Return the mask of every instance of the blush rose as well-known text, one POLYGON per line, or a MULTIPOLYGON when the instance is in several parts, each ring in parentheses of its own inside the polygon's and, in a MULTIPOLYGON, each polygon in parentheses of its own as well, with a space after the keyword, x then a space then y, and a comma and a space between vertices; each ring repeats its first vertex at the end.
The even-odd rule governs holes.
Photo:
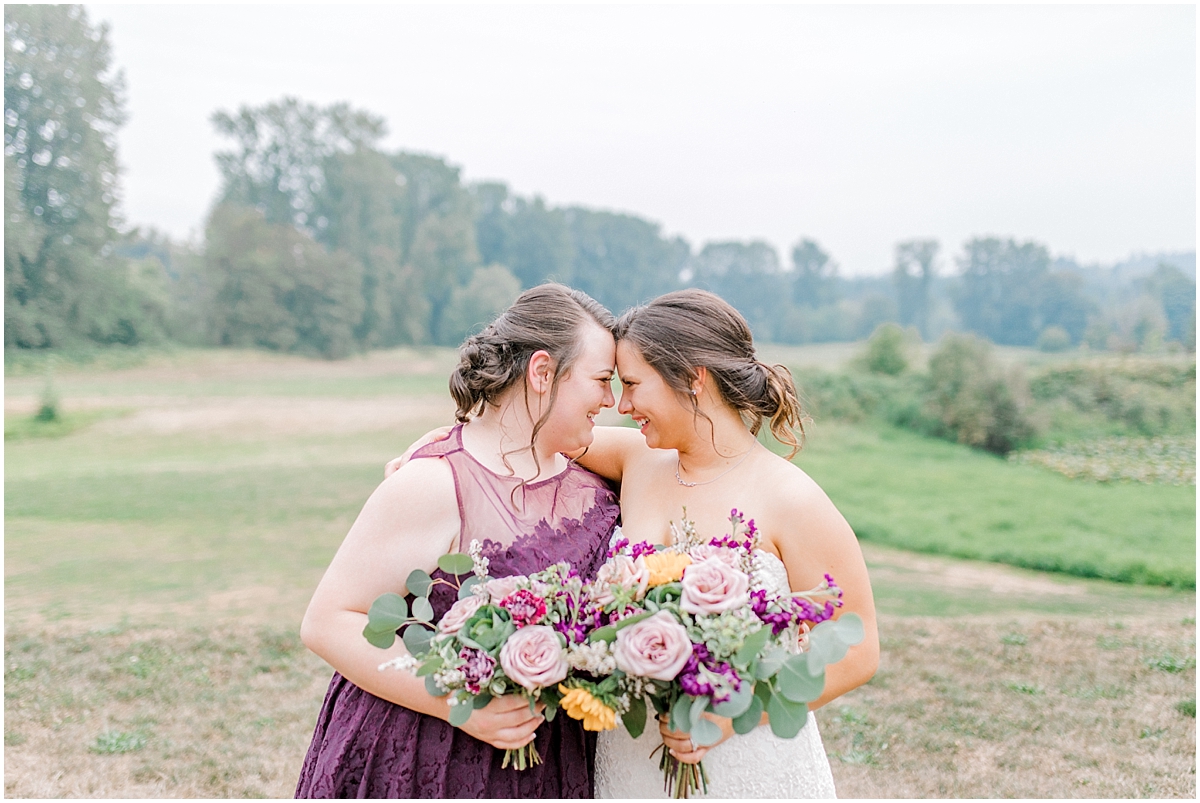
POLYGON ((682 589, 681 610, 693 614, 715 614, 749 604, 749 579, 746 574, 734 568, 716 555, 688 567, 681 581, 682 589))
POLYGON ((531 691, 550 686, 564 679, 568 672, 568 666, 560 637, 553 628, 542 625, 532 625, 519 630, 506 641, 500 651, 500 662, 506 675, 517 684, 531 691))
POLYGON ((618 632, 613 652, 616 664, 623 671, 631 675, 667 681, 673 680, 684 667, 692 653, 692 647, 686 630, 667 612, 661 611, 618 632))

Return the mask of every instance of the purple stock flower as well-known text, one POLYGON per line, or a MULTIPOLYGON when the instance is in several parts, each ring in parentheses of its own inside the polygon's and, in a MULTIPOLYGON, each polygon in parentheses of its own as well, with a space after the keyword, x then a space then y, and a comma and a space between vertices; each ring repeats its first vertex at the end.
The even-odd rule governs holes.
POLYGON ((629 545, 629 540, 625 538, 619 538, 610 548, 607 553, 607 557, 611 558, 615 556, 623 549, 629 545))
POLYGON ((643 555, 656 553, 656 548, 652 545, 645 541, 633 545, 632 550, 632 557, 634 560, 643 555))
POLYGON ((750 592, 752 610, 759 619, 772 627, 772 635, 778 635, 786 629, 792 622, 794 615, 791 611, 773 612, 768 610, 767 593, 763 588, 750 592))
POLYGON ((459 657, 466 662, 459 668, 464 674, 466 688, 473 694, 479 694, 482 689, 493 677, 496 661, 484 651, 465 647, 459 652, 459 657))
POLYGON ((730 699, 733 691, 741 690, 741 679, 728 662, 715 662, 706 646, 702 644, 693 644, 693 651, 678 678, 682 690, 692 696, 710 696, 714 703, 724 702, 730 699))

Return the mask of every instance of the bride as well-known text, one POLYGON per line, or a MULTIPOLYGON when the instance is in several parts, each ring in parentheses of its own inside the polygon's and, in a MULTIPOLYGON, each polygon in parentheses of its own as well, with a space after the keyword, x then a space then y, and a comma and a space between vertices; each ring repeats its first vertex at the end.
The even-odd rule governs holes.
POLYGON ((576 459, 586 468, 620 484, 623 534, 631 542, 670 543, 670 525, 687 515, 700 534, 725 535, 731 510, 736 508, 756 522, 768 572, 781 589, 807 590, 831 574, 844 591, 842 612, 857 612, 865 624, 865 638, 839 662, 827 667, 824 694, 810 705, 809 721, 794 740, 777 738, 765 720, 749 734, 735 738, 730 720, 706 714, 721 727, 723 739, 712 747, 695 746, 687 734, 670 732, 663 721, 634 741, 622 728, 600 734, 596 759, 596 796, 604 798, 665 798, 662 773, 652 751, 663 743, 680 762, 703 761, 709 779, 708 796, 718 798, 826 798, 836 796, 831 773, 812 710, 867 682, 878 668, 879 650, 873 599, 864 562, 852 529, 818 485, 796 466, 761 445, 756 436, 765 420, 778 441, 799 448, 792 428, 801 428, 801 411, 794 384, 786 369, 757 361, 749 328, 737 310, 712 293, 694 289, 670 293, 625 313, 617 323, 617 364, 623 391, 618 409, 636 421, 641 433, 622 427, 595 427, 593 445, 576 459))

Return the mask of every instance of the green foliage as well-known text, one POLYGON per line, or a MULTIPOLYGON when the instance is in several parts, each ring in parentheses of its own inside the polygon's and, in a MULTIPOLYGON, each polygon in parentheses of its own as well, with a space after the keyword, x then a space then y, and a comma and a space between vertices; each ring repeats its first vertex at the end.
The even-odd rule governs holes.
POLYGON ((499 264, 476 269, 468 285, 453 288, 447 307, 441 317, 437 341, 444 345, 458 345, 469 335, 479 331, 491 322, 513 302, 521 291, 521 285, 508 269, 499 264))
POLYGON ((146 747, 147 741, 145 734, 137 732, 128 732, 109 730, 99 735, 89 749, 92 752, 100 754, 120 754, 139 751, 146 747))
POLYGON ((1031 440, 1035 433, 1027 412, 1029 392, 1023 376, 1017 368, 1005 370, 995 361, 990 344, 970 335, 948 334, 930 360, 929 388, 925 398, 925 409, 937 423, 933 433, 1003 455, 1031 440))
POLYGON ((964 245, 964 253, 959 262, 962 273, 954 298, 955 306, 963 326, 1001 345, 1034 345, 1040 331, 1047 325, 1059 325, 1075 340, 1082 336, 1092 305, 1084 295, 1081 278, 1073 273, 1051 271, 1049 253, 1045 247, 1033 241, 1019 244, 1011 239, 973 238, 964 245))
POLYGON ((1195 363, 1139 359, 1118 361, 1109 360, 1051 366, 1037 372, 1030 380, 1030 391, 1035 402, 1048 411, 1051 418, 1051 437, 1062 439, 1070 437, 1110 435, 1155 436, 1195 434, 1195 406, 1196 386, 1195 363))
POLYGON ((1060 326, 1054 325, 1044 328, 1038 337, 1036 345, 1040 351, 1053 353, 1068 350, 1071 345, 1071 338, 1068 332, 1060 326))
POLYGON ((361 267, 342 252, 329 253, 306 235, 289 225, 269 224, 258 210, 224 205, 214 210, 207 229, 206 265, 214 288, 212 324, 217 341, 224 346, 250 346, 335 357, 346 357, 355 347, 353 332, 362 315, 361 267))
POLYGON ((934 262, 941 247, 936 240, 913 240, 896 244, 893 277, 897 301, 898 322, 905 326, 915 326, 921 337, 928 338, 932 302, 931 293, 935 270, 934 262))
MULTIPOLYGON (((1195 488, 1158 485, 1081 483, 1034 467, 1015 465, 980 452, 884 425, 848 427, 826 422, 795 460, 824 489, 846 517, 860 539, 902 549, 1004 563, 1034 569, 1124 582, 1190 588, 1195 587, 1195 488)), ((907 599, 899 602, 908 608, 914 603, 907 599)))
POLYGON ((162 339, 161 310, 114 252, 118 238, 113 211, 117 190, 116 131, 124 121, 121 75, 112 73, 107 26, 91 26, 82 5, 11 5, 5 12, 5 346, 23 348, 59 348, 87 342, 130 345, 162 339))
POLYGON ((886 323, 878 327, 869 340, 861 361, 864 368, 873 373, 895 376, 901 373, 908 367, 909 359, 906 353, 908 349, 908 338, 905 332, 898 324, 886 323))
POLYGON ((1196 715, 1196 700, 1194 697, 1189 699, 1181 701, 1174 706, 1175 710, 1184 715, 1194 719, 1196 715))

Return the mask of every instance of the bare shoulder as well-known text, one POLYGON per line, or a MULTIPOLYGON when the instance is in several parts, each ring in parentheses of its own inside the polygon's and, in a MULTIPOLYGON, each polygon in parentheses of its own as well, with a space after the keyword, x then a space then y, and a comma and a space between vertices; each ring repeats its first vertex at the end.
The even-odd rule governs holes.
POLYGON ((771 468, 766 480, 771 488, 768 504, 771 521, 787 524, 777 532, 769 534, 781 548, 785 545, 778 540, 820 541, 854 539, 853 532, 843 516, 823 489, 801 468, 785 460, 778 460, 771 468))
POLYGON ((419 532, 426 528, 445 529, 449 520, 457 524, 459 515, 455 479, 449 463, 440 457, 411 459, 383 481, 372 494, 359 518, 368 522, 385 521, 389 523, 386 529, 392 532, 419 532))

